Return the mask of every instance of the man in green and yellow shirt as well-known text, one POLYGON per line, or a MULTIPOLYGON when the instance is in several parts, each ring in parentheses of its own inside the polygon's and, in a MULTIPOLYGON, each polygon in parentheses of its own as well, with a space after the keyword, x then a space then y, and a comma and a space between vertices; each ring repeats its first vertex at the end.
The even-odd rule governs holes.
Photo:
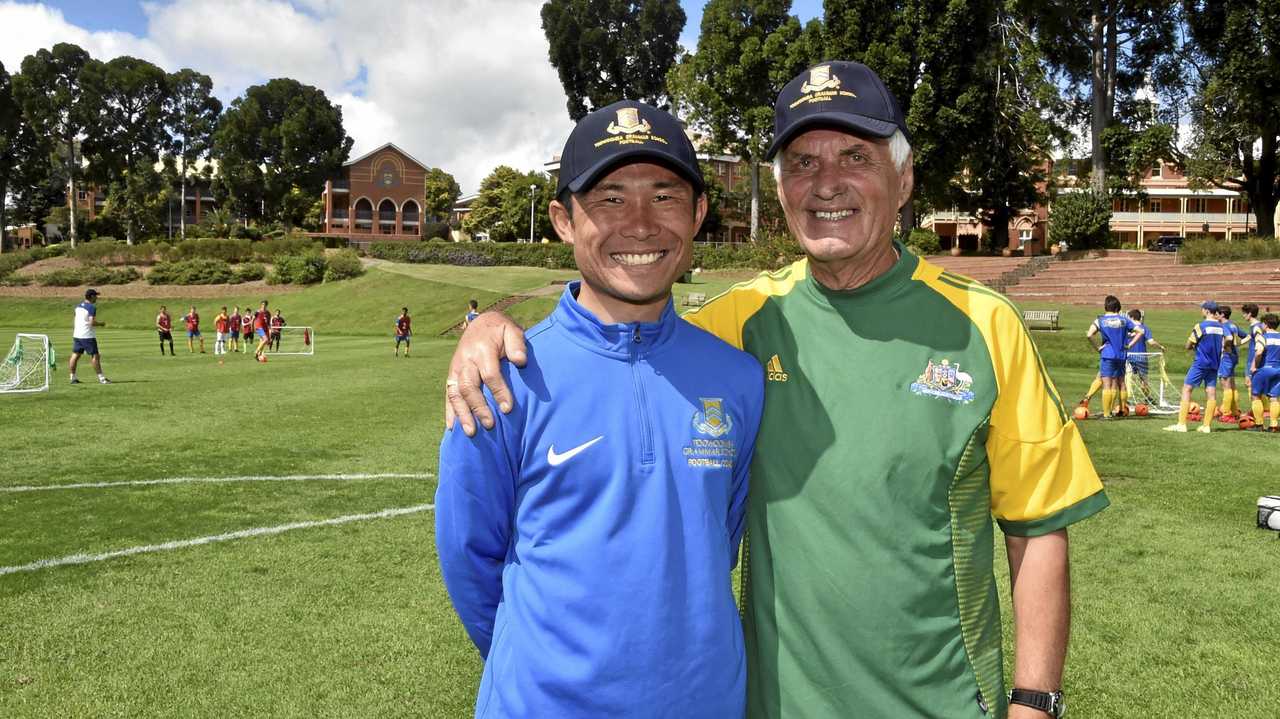
MULTIPOLYGON (((832 62, 813 67, 785 86, 775 108, 775 139, 769 152, 789 228, 807 257, 730 289, 685 318, 755 356, 766 369, 766 402, 752 472, 744 551, 743 608, 748 660, 748 716, 754 719, 1058 717, 1070 615, 1067 526, 1106 508, 1108 501, 1079 434, 1015 308, 997 292, 914 257, 892 238, 897 212, 911 197, 913 173, 907 127, 895 100, 875 74, 858 63, 832 62), (993 571, 994 517, 1004 533, 1011 569, 1016 649, 1012 708, 1002 673, 999 603, 993 571)), ((487 384, 503 412, 511 405, 497 368, 499 352, 521 365, 525 352, 517 330, 502 316, 484 315, 467 332, 449 370, 448 409, 468 432, 493 425, 481 390, 487 384)))

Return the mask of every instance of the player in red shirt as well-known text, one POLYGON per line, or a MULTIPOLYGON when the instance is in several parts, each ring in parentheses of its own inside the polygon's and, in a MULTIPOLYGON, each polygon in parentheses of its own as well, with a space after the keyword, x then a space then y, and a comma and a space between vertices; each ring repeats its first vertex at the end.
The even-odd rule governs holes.
POLYGON ((254 315, 253 324, 255 336, 259 339, 255 352, 255 358, 260 362, 266 362, 265 351, 270 342, 269 328, 270 320, 270 313, 268 309, 268 302, 263 300, 258 311, 254 315))
POLYGON ((287 324, 278 308, 270 320, 270 340, 269 347, 273 347, 274 351, 280 351, 281 333, 281 329, 287 324))
POLYGON ((253 335, 253 315, 250 308, 246 307, 241 323, 242 338, 241 351, 247 353, 249 346, 251 346, 253 335))
POLYGON ((199 338, 200 353, 205 353, 203 338, 199 328, 200 318, 196 310, 195 306, 191 306, 188 314, 181 318, 186 325, 189 353, 194 353, 193 340, 199 338))
POLYGON ((399 348, 402 341, 406 345, 405 358, 409 357, 411 344, 411 319, 407 307, 404 307, 401 314, 395 319, 395 354, 399 357, 399 348))
POLYGON ((172 320, 165 306, 161 306, 158 314, 156 318, 156 327, 159 335, 161 354, 164 355, 164 345, 166 341, 168 342, 170 356, 175 356, 174 351, 171 331, 172 327, 172 320))
POLYGON ((235 306, 233 311, 229 318, 229 345, 230 351, 239 351, 239 339, 242 319, 239 307, 235 306))
POLYGON ((225 305, 215 318, 215 355, 221 355, 226 353, 227 335, 230 324, 225 305))

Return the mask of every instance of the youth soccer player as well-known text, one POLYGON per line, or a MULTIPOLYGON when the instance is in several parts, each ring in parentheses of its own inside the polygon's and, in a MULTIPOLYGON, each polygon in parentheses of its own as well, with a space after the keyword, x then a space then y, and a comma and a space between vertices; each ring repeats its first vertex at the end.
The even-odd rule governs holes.
POLYGON ((270 342, 269 346, 273 346, 275 351, 279 351, 280 347, 282 328, 286 326, 286 321, 282 315, 281 310, 277 309, 271 318, 270 323, 270 342))
POLYGON ((203 341, 199 326, 200 319, 195 306, 191 306, 188 314, 181 318, 184 322, 186 327, 189 353, 194 353, 194 340, 198 339, 200 348, 200 353, 205 353, 203 341))
POLYGON ((1167 431, 1187 432, 1187 421, 1193 389, 1201 385, 1205 386, 1206 398, 1202 426, 1196 430, 1202 433, 1210 433, 1216 402, 1216 380, 1223 353, 1224 329, 1215 318, 1219 306, 1211 300, 1201 304, 1203 319, 1193 329, 1186 342, 1186 349, 1194 351, 1193 363, 1185 378, 1181 398, 1178 423, 1163 428, 1167 431))
POLYGON ((247 353, 249 348, 252 344, 253 338, 253 322, 254 316, 249 307, 246 307, 241 322, 242 339, 241 350, 243 353, 247 353))
MULTIPOLYGON (((1099 353, 1099 371, 1103 384, 1103 419, 1112 419, 1117 401, 1125 401, 1120 392, 1124 379, 1127 347, 1135 326, 1131 319, 1121 314, 1121 303, 1117 297, 1108 295, 1104 300, 1105 314, 1098 316, 1087 331, 1086 338, 1094 350, 1099 353), (1100 342, 1095 345, 1094 336, 1100 337, 1100 342)), ((1127 415, 1127 407, 1121 403, 1122 412, 1127 415)))
POLYGON ((404 307, 401 314, 395 319, 395 355, 399 357, 399 349, 402 341, 405 345, 405 358, 409 357, 411 342, 411 319, 407 307, 404 307))
POLYGON ((172 329, 172 320, 167 310, 166 306, 161 305, 155 321, 160 343, 161 354, 164 355, 164 350, 165 342, 168 341, 170 356, 175 356, 171 331, 172 329))
POLYGON ((229 351, 234 352, 239 351, 239 341, 241 330, 241 325, 242 319, 239 307, 235 306, 229 317, 229 351))
POLYGON ((1223 356, 1219 369, 1219 381, 1222 386, 1221 421, 1230 423, 1235 422, 1240 410, 1237 399, 1235 377, 1238 360, 1238 348, 1242 340, 1247 339, 1248 335, 1230 320, 1232 313, 1231 306, 1219 305, 1218 318, 1224 329, 1224 341, 1223 356))
POLYGON ((1261 429, 1264 416, 1262 397, 1269 396, 1270 432, 1280 432, 1280 317, 1273 313, 1263 316, 1264 331, 1258 336, 1254 355, 1251 362, 1253 369, 1251 380, 1252 410, 1259 429, 1261 429))
MULTIPOLYGON (((1259 338, 1266 330, 1264 323, 1259 318, 1259 306, 1255 303, 1244 303, 1241 308, 1245 320, 1240 324, 1247 326, 1248 340, 1245 354, 1244 371, 1245 386, 1251 389, 1252 385, 1253 362, 1259 342, 1259 338)), ((1261 423, 1262 417, 1253 417, 1255 423, 1261 423)))
POLYGON ((464 330, 478 315, 478 304, 477 300, 473 299, 469 301, 468 310, 466 313, 464 323, 464 330))
POLYGON ((229 319, 225 305, 220 310, 219 314, 215 318, 215 355, 220 355, 225 354, 227 342, 227 334, 229 330, 229 319))
POLYGON ((253 322, 254 334, 258 341, 255 351, 255 358, 260 362, 266 362, 265 352, 270 343, 269 327, 270 323, 270 313, 268 309, 268 302, 263 300, 258 311, 254 315, 253 322))
POLYGON ((1135 308, 1128 311, 1128 316, 1133 322, 1135 327, 1128 344, 1127 349, 1130 354, 1126 359, 1128 366, 1132 367, 1146 396, 1152 396, 1148 380, 1148 361, 1145 356, 1133 357, 1133 354, 1144 355, 1149 352, 1149 346, 1153 346, 1165 351, 1164 346, 1155 339, 1149 327, 1144 324, 1144 315, 1142 311, 1135 308))

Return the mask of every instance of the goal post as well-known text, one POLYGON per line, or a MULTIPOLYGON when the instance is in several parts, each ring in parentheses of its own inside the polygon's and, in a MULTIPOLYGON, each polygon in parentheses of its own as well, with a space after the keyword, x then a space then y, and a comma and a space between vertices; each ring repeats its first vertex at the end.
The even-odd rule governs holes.
POLYGON ((271 340, 267 348, 267 355, 285 356, 289 355, 304 356, 314 355, 316 338, 314 328, 306 326, 285 326, 275 330, 271 330, 269 336, 271 340), (276 337, 276 331, 279 335, 278 341, 276 337))
POLYGON ((1125 382, 1130 410, 1135 409, 1137 404, 1146 404, 1149 414, 1162 415, 1169 415, 1178 413, 1181 396, 1181 387, 1171 382, 1167 374, 1163 352, 1149 352, 1145 353, 1129 352, 1126 361, 1125 382))
POLYGON ((38 334, 18 333, 15 338, 13 344, 0 363, 0 393, 31 393, 45 391, 49 386, 53 356, 47 335, 38 334))

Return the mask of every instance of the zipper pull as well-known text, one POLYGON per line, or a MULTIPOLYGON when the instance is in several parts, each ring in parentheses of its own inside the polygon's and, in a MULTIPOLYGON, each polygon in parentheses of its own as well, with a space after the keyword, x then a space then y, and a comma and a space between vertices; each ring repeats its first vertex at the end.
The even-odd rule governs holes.
POLYGON ((640 328, 638 325, 634 329, 634 338, 633 340, 636 345, 641 344, 642 340, 640 328))

